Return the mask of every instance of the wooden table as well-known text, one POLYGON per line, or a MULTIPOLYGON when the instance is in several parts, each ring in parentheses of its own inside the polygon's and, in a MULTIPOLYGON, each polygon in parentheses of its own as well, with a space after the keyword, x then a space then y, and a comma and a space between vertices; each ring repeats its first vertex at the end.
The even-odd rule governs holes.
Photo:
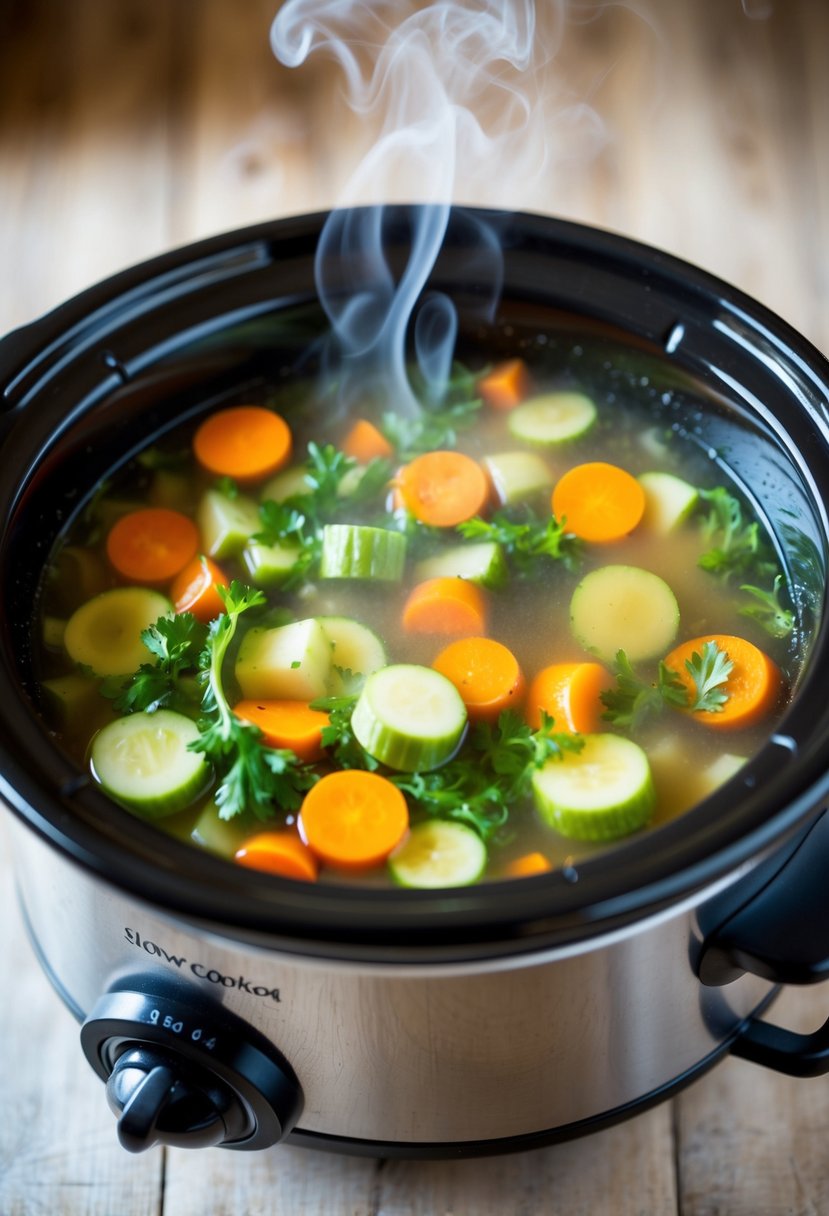
MULTIPOLYGON (((290 72, 271 59, 267 35, 276 0, 66 0, 0 0, 0 332, 33 318, 75 291, 119 268, 190 239, 271 216, 334 204, 373 126, 349 118, 330 62, 290 72)), ((766 1216, 829 1214, 829 1081, 795 1082, 730 1059, 676 1099, 625 1125, 576 1143, 507 1158, 451 1163, 374 1162, 283 1148, 255 1156, 158 1150, 136 1159, 119 1150, 100 1084, 80 1057, 75 1026, 39 971, 23 936, 6 849, 0 857, 0 1209, 1 1216, 188 1216, 284 1213, 288 1216, 473 1216, 552 1213, 766 1216)), ((825 350, 829 348, 829 8, 823 0, 765 4, 765 0, 652 0, 647 20, 619 7, 570 28, 546 75, 547 113, 566 161, 551 164, 537 181, 515 184, 521 205, 620 230, 684 256, 761 298, 825 350), (590 103, 590 125, 584 111, 559 114, 567 99, 590 103)), ((785 995, 773 1015, 797 1028, 812 1029, 827 1015, 826 987, 785 995)), ((493 201, 481 187, 470 201, 493 201)))

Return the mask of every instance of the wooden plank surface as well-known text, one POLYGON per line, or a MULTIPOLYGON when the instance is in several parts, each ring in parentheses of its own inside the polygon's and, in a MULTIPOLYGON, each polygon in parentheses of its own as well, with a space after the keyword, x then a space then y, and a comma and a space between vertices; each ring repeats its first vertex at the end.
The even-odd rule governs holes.
MULTIPOLYGON (((23 323, 111 271, 184 241, 272 216, 330 206, 341 190, 372 125, 347 114, 330 61, 291 73, 272 60, 266 34, 276 1, 167 0, 0 0, 0 332, 23 323)), ((669 1104, 588 1140, 514 1157, 444 1163, 373 1162, 282 1148, 255 1156, 157 1151, 135 1160, 119 1151, 100 1084, 81 1060, 74 1023, 49 988, 23 938, 4 835, 0 829, 0 1086, 7 1114, 0 1122, 0 1215, 121 1216, 285 1213, 291 1216, 486 1216, 490 1213, 681 1216, 811 1216, 829 1212, 828 1081, 792 1081, 730 1059, 669 1104)), ((578 8, 545 84, 550 123, 561 123, 560 159, 526 187, 523 205, 620 230, 686 257, 759 297, 824 349, 829 349, 829 78, 829 7, 820 0, 762 4, 757 0, 653 0, 649 5, 578 8)), ((826 987, 787 995, 774 1015, 789 1024, 815 1027, 827 1014, 826 987)))

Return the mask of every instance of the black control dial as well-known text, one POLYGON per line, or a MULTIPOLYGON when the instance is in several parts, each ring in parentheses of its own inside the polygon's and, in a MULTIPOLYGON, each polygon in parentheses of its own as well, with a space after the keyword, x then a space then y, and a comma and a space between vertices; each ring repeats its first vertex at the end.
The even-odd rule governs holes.
POLYGON ((183 985, 170 985, 157 976, 131 979, 101 997, 81 1029, 81 1043, 90 1065, 106 1081, 108 1102, 118 1117, 118 1138, 125 1149, 137 1153, 157 1143, 188 1147, 220 1146, 243 1150, 265 1148, 283 1139, 297 1122, 302 1106, 301 1088, 289 1064, 265 1036, 237 1017, 183 985))

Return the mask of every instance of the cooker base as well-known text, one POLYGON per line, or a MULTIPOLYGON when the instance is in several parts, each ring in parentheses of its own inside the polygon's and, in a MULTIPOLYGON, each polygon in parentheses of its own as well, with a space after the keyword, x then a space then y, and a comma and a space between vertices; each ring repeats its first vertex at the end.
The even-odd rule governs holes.
MULTIPOLYGON (((728 1055, 742 1029, 740 1025, 735 1032, 694 1067, 637 1100, 596 1116, 546 1130, 518 1136, 456 1143, 426 1142, 377 1142, 304 1131, 296 1127, 283 1143, 294 1146, 354 1156, 379 1158, 437 1160, 459 1159, 511 1154, 540 1149, 593 1134, 635 1117, 669 1099, 701 1077, 728 1055)), ((753 1016, 758 1016, 767 1010, 780 991, 776 988, 768 994, 753 1016)))
MULTIPOLYGON (((596 1116, 537 1132, 504 1138, 457 1142, 422 1142, 376 1141, 337 1136, 295 1128, 282 1143, 299 1147, 354 1156, 380 1158, 437 1160, 460 1159, 509 1154, 539 1149, 592 1134, 634 1117, 669 1099, 705 1074, 727 1055, 746 1024, 766 1011, 779 993, 778 987, 771 990, 746 1021, 698 1063, 662 1086, 633 1101, 596 1116)), ((19 904, 29 940, 44 974, 61 1000, 80 1024, 87 1016, 66 990, 47 960, 28 919, 24 902, 20 899, 19 904)))

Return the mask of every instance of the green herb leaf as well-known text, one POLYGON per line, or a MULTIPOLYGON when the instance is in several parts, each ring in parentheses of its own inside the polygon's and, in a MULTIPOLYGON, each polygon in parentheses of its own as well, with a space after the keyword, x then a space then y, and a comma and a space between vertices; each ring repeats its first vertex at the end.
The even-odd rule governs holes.
POLYGON ((311 702, 311 708, 329 713, 329 724, 322 728, 322 745, 341 768, 375 771, 380 763, 367 753, 355 737, 351 727, 351 720, 358 693, 320 698, 311 702))
POLYGON ((720 712, 728 697, 722 686, 726 683, 734 665, 725 651, 721 650, 715 640, 704 643, 701 653, 695 651, 690 659, 685 661, 685 666, 696 687, 696 696, 689 698, 687 708, 692 711, 720 712))
POLYGON ((244 613, 267 602, 263 593, 234 580, 228 588, 217 588, 225 606, 225 612, 211 623, 201 660, 206 685, 203 701, 204 717, 199 738, 190 745, 192 750, 202 753, 211 761, 219 777, 219 783, 214 797, 222 819, 229 819, 249 809, 262 819, 273 817, 276 807, 292 811, 300 804, 302 795, 316 780, 316 774, 292 752, 267 748, 262 741, 262 733, 258 727, 240 720, 232 712, 223 684, 223 663, 236 632, 239 619, 244 613))
POLYGON ((601 717, 617 726, 636 731, 651 717, 660 714, 667 704, 683 708, 687 706, 687 689, 678 676, 660 661, 655 682, 643 681, 635 672, 624 650, 620 649, 616 654, 614 662, 614 673, 616 677, 616 687, 602 692, 599 696, 607 711, 601 717))
POLYGON ((503 711, 495 724, 478 723, 471 733, 468 750, 433 772, 398 775, 391 779, 427 814, 468 822, 487 842, 506 824, 512 808, 529 795, 533 771, 552 758, 559 758, 567 751, 579 751, 583 745, 581 737, 568 733, 553 733, 553 719, 543 713, 541 728, 534 730, 512 711, 503 711))
POLYGON ((493 541, 501 546, 511 564, 519 575, 530 578, 540 576, 539 559, 543 557, 562 562, 568 570, 576 570, 582 551, 582 541, 566 531, 566 526, 551 515, 542 519, 530 508, 524 507, 514 511, 497 510, 489 521, 477 517, 458 524, 457 529, 466 539, 478 541, 493 541))
POLYGON ((416 418, 408 418, 392 413, 384 413, 380 426, 381 431, 393 446, 399 459, 406 460, 423 453, 439 449, 454 448, 457 444, 458 433, 474 425, 483 403, 475 394, 477 376, 457 362, 438 402, 431 400, 428 388, 415 372, 412 377, 414 390, 421 400, 421 412, 416 418))
POLYGON ((240 493, 238 484, 231 476, 223 476, 214 481, 214 489, 224 497, 231 501, 236 500, 240 493))
POLYGON ((739 613, 756 621, 770 636, 780 639, 788 637, 794 628, 794 612, 780 604, 780 588, 785 585, 781 573, 774 578, 772 590, 764 590, 751 584, 741 584, 740 590, 750 596, 755 602, 739 608, 739 613))
POLYGON ((709 490, 700 490, 700 500, 709 505, 709 512, 702 528, 708 541, 716 542, 698 560, 699 566, 727 582, 734 576, 753 575, 763 577, 773 577, 778 570, 773 551, 763 535, 757 521, 745 522, 741 501, 722 486, 709 490))
POLYGON ((171 708, 186 712, 192 711, 198 687, 183 678, 187 672, 195 673, 199 667, 201 654, 207 638, 207 628, 190 613, 180 613, 173 617, 162 617, 140 634, 145 647, 155 656, 155 662, 141 664, 136 673, 129 677, 108 677, 103 680, 100 687, 102 695, 112 700, 116 711, 123 714, 138 712, 152 713, 161 708, 171 708))

